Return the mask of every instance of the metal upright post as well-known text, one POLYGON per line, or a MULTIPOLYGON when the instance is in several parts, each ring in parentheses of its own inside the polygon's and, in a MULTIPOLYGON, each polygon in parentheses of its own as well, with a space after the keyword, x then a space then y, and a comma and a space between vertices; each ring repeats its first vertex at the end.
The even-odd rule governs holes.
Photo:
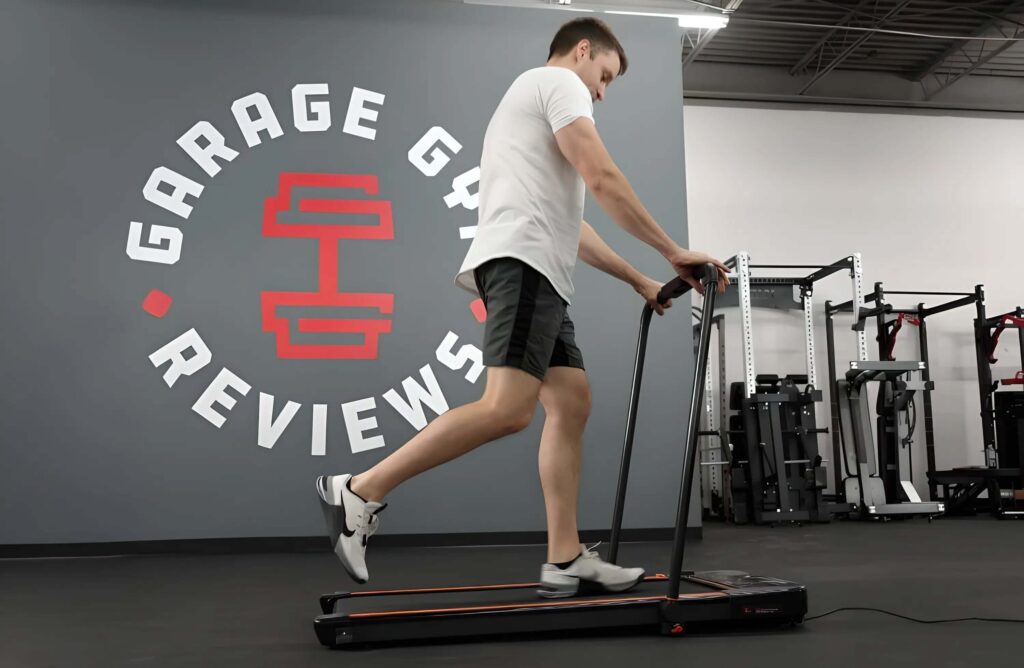
MULTIPOLYGON (((801 292, 804 316, 805 344, 807 360, 806 364, 807 368, 808 383, 813 390, 820 390, 817 378, 816 355, 813 313, 813 283, 801 287, 801 292)), ((817 424, 818 410, 817 402, 813 402, 804 409, 810 411, 813 416, 814 424, 817 424)), ((808 434, 804 438, 813 440, 817 449, 818 434, 808 434)), ((812 461, 807 467, 814 467, 815 465, 812 461)), ((837 464, 833 461, 833 467, 837 464)), ((806 439, 803 444, 806 446, 806 439)))
POLYGON ((722 468, 722 492, 723 516, 726 521, 732 521, 732 493, 731 486, 732 466, 731 447, 728 435, 728 391, 726 361, 726 344, 725 321, 723 315, 719 315, 715 317, 718 324, 717 331, 718 343, 719 423, 719 441, 722 452, 722 459, 725 463, 722 468))
MULTIPOLYGON (((853 286, 853 296, 852 300, 853 318, 855 323, 859 321, 859 315, 860 307, 864 299, 863 276, 863 269, 860 253, 854 253, 852 257, 853 261, 853 270, 851 274, 853 286)), ((867 353, 866 336, 864 329, 857 330, 858 354, 858 361, 867 361, 868 357, 867 353)))
MULTIPOLYGON (((925 364, 921 374, 925 385, 923 393, 925 433, 927 466, 928 473, 936 471, 935 444, 933 421, 933 411, 931 393, 929 388, 931 364, 929 358, 926 317, 922 314, 919 318, 919 345, 921 360, 925 364)), ((935 501, 937 497, 937 485, 929 475, 928 483, 929 493, 929 500, 935 501)), ((919 312, 923 312, 924 308, 923 302, 919 307, 919 312)))
MULTIPOLYGON (((894 380, 882 379, 878 389, 878 412, 876 418, 876 449, 877 475, 882 479, 886 498, 891 502, 900 498, 901 491, 899 463, 900 446, 898 425, 899 413, 895 407, 896 395, 896 384, 894 380), (883 394, 889 387, 890 401, 883 401, 883 394)), ((889 362, 889 347, 891 334, 886 321, 887 314, 883 284, 877 281, 874 285, 873 298, 877 312, 875 316, 878 348, 878 361, 889 362)))
POLYGON ((707 364, 711 330, 711 325, 717 293, 713 279, 717 274, 713 266, 708 265, 704 281, 705 291, 700 338, 692 383, 693 393, 689 414, 684 452, 684 462, 677 513, 673 552, 669 569, 670 580, 666 598, 671 601, 678 599, 685 546, 686 533, 695 462, 697 458, 697 438, 703 380, 707 364))
MULTIPOLYGON (((1021 368, 1024 369, 1024 328, 1018 327, 1018 334, 1019 348, 1021 363, 1021 368)), ((1024 318, 1024 308, 1018 306, 1015 311, 1016 317, 1020 318, 1024 318)))
POLYGON ((750 255, 746 252, 742 252, 736 255, 736 266, 738 274, 739 304, 741 313, 741 334, 744 356, 744 384, 745 396, 750 397, 754 394, 756 389, 752 326, 752 311, 750 285, 750 255))
POLYGON ((826 329, 826 339, 828 363, 831 430, 833 448, 833 473, 834 493, 837 499, 845 499, 845 491, 843 483, 843 468, 846 464, 842 454, 840 415, 836 363, 835 359, 834 320, 831 301, 825 301, 826 329))
MULTIPOLYGON (((888 353, 889 333, 886 325, 886 313, 883 309, 878 308, 878 312, 875 316, 877 333, 878 353, 878 361, 889 361, 887 357, 888 353)), ((874 286, 873 299, 877 307, 882 307, 884 304, 884 291, 882 282, 876 282, 874 286)))
POLYGON ((805 337, 806 359, 808 382, 814 389, 820 389, 817 382, 815 356, 815 343, 813 325, 813 287, 809 286, 801 287, 803 305, 805 337))
MULTIPOLYGON (((702 482, 702 490, 705 494, 704 501, 710 511, 715 493, 720 491, 721 486, 719 466, 720 444, 717 438, 720 431, 714 429, 715 423, 713 372, 712 366, 708 363, 705 375, 704 384, 704 414, 702 432, 709 441, 714 441, 713 445, 700 449, 707 459, 702 457, 698 460, 710 466, 700 466, 699 469, 702 482), (706 485, 704 475, 707 474, 706 485)), ((695 345, 695 355, 697 350, 695 345)), ((719 420, 723 419, 720 415, 719 420)))
MULTIPOLYGON (((637 418, 637 412, 645 359, 648 336, 653 310, 649 304, 644 306, 638 338, 633 377, 627 419, 626 431, 620 465, 620 470, 612 520, 609 553, 608 559, 610 563, 616 563, 621 531, 624 505, 637 418)), ((702 329, 708 323, 702 322, 702 329)))
POLYGON ((991 468, 998 468, 998 458, 996 453, 993 396, 993 383, 991 366, 989 362, 989 347, 991 343, 991 330, 987 317, 985 302, 984 285, 976 285, 975 290, 977 296, 976 305, 975 336, 976 358, 979 387, 979 396, 983 437, 983 449, 986 467, 991 468))
POLYGON ((736 255, 737 286, 738 290, 744 370, 744 399, 741 403, 741 414, 745 429, 749 467, 746 485, 751 491, 746 495, 751 517, 755 523, 760 523, 759 504, 752 499, 756 493, 754 481, 764 480, 758 469, 762 461, 759 456, 755 457, 760 450, 752 445, 756 440, 755 436, 757 432, 756 423, 760 416, 750 412, 757 407, 750 402, 756 391, 756 376, 753 344, 752 321, 751 272, 749 253, 744 251, 736 255))

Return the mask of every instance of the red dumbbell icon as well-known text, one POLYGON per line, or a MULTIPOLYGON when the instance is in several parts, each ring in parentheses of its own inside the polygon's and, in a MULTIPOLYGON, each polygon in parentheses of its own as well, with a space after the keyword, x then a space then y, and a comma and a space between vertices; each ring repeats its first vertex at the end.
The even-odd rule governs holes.
POLYGON ((386 200, 360 199, 326 199, 300 198, 292 209, 292 196, 294 188, 332 188, 356 190, 373 197, 379 193, 378 177, 371 175, 296 173, 281 173, 278 195, 266 199, 264 206, 263 236, 318 239, 318 274, 319 290, 315 292, 261 292, 262 330, 275 333, 278 358, 298 359, 377 359, 380 335, 391 332, 392 319, 379 317, 348 318, 330 317, 297 317, 297 332, 307 334, 362 334, 362 343, 297 343, 292 340, 290 321, 278 313, 278 307, 320 307, 334 312, 339 308, 374 309, 373 316, 393 314, 394 293, 348 293, 338 291, 340 239, 363 240, 385 240, 394 238, 391 202, 386 200), (279 214, 290 211, 305 213, 376 216, 377 224, 305 223, 285 223, 279 221, 279 214))

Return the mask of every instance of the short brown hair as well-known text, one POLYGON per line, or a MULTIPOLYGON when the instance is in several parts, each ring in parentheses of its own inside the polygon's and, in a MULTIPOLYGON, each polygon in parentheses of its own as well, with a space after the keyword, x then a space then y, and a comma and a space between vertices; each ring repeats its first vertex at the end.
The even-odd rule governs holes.
POLYGON ((556 34, 550 46, 549 59, 567 54, 582 40, 589 40, 592 46, 592 53, 614 50, 618 55, 620 61, 619 76, 624 75, 628 67, 628 62, 624 49, 607 24, 600 19, 589 17, 582 17, 568 22, 561 27, 556 34))

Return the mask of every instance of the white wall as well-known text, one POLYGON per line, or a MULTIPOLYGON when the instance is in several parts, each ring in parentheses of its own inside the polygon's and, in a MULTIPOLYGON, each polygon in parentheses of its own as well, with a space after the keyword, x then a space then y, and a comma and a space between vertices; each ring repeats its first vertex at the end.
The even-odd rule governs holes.
MULTIPOLYGON (((690 245, 723 257, 749 250, 755 263, 828 263, 858 250, 863 256, 866 289, 881 280, 887 288, 970 292, 977 283, 985 284, 989 314, 1004 312, 1023 302, 1024 194, 1024 120, 1017 118, 978 118, 777 108, 773 109, 687 105, 684 113, 690 245)), ((972 332, 973 306, 929 318, 929 341, 932 369, 937 467, 983 464, 972 332)), ((760 373, 803 373, 802 314, 755 311, 756 359, 760 373)), ((820 385, 827 385, 823 307, 824 299, 848 300, 850 284, 843 273, 819 284, 815 294, 820 385)), ((1020 366, 1015 331, 1002 336, 995 378, 1010 377, 1020 366)), ((738 346, 738 321, 730 314, 729 378, 740 381, 743 369, 738 346)), ((922 406, 913 476, 920 492, 926 493, 922 406)), ((897 358, 917 358, 916 331, 906 328, 898 341, 897 358)), ((854 338, 848 327, 837 328, 841 364, 855 358, 854 338)), ((877 360, 873 322, 868 329, 869 357, 877 360)), ((819 426, 827 425, 827 402, 819 411, 819 426)), ((821 442, 831 453, 831 440, 823 435, 821 442)))

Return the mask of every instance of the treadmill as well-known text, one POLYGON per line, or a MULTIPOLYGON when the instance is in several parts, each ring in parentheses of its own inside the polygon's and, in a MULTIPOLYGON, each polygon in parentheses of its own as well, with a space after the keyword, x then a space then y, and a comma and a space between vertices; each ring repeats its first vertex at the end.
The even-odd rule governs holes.
MULTIPOLYGON (((323 614, 314 619, 315 634, 323 645, 333 648, 348 648, 365 644, 519 633, 647 627, 666 635, 681 635, 697 629, 714 629, 753 621, 786 627, 801 622, 807 610, 807 588, 792 582, 734 571, 683 572, 682 567, 698 437, 700 411, 716 297, 716 268, 709 264, 696 273, 706 290, 694 371, 672 556, 667 573, 648 576, 628 592, 594 594, 554 600, 537 597, 538 582, 328 593, 319 599, 323 614)), ((616 562, 623 512, 652 307, 645 304, 642 314, 612 527, 608 561, 616 562)), ((691 287, 678 277, 664 286, 658 296, 661 302, 684 295, 691 287)))

